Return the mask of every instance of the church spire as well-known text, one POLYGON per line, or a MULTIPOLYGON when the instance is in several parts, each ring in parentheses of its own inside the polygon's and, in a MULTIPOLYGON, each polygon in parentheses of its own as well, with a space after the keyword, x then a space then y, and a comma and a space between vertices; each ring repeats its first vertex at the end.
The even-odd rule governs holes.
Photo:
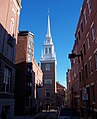
POLYGON ((50 19, 49 8, 48 10, 48 22, 47 33, 47 37, 51 37, 50 24, 50 19))
POLYGON ((54 43, 53 45, 52 38, 50 28, 50 20, 49 9, 48 11, 48 16, 47 29, 46 39, 44 43, 44 47, 43 51, 41 55, 41 61, 47 61, 45 60, 54 61, 55 63, 56 60, 56 56, 54 48, 54 43))

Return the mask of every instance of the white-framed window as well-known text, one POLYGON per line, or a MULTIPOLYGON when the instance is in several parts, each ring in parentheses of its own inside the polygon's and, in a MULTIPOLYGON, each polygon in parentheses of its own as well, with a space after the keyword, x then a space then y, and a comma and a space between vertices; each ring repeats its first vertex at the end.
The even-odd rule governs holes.
POLYGON ((12 36, 14 32, 14 18, 12 16, 10 23, 10 29, 12 36))
POLYGON ((46 68, 45 66, 46 70, 50 70, 50 64, 46 64, 46 68))
POLYGON ((83 14, 84 16, 85 26, 87 23, 87 16, 86 9, 85 9, 83 14))
POLYGON ((4 74, 3 87, 3 91, 6 92, 10 92, 10 87, 11 75, 11 69, 7 67, 5 67, 4 70, 4 74))
POLYGON ((29 53, 28 56, 28 62, 32 62, 32 57, 29 53))
POLYGON ((92 36, 93 41, 94 41, 96 32, 96 30, 94 26, 94 23, 91 28, 92 36))
POLYGON ((90 1, 91 0, 87 0, 87 2, 89 14, 91 13, 92 7, 90 1))
POLYGON ((44 84, 49 84, 47 85, 52 84, 52 80, 50 79, 45 79, 44 82, 44 84))
POLYGON ((89 50, 90 46, 90 39, 88 35, 87 40, 87 47, 89 50))
POLYGON ((31 48, 31 44, 30 45, 29 43, 28 48, 31 48))

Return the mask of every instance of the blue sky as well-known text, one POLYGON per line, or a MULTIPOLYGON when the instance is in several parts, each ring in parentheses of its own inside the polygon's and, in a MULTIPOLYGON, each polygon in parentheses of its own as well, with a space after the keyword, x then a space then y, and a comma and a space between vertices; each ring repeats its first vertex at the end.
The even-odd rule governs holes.
POLYGON ((66 73, 68 68, 70 68, 70 60, 68 59, 68 55, 72 50, 74 43, 75 38, 74 36, 76 29, 78 21, 80 14, 81 7, 83 2, 83 0, 22 0, 22 7, 20 17, 19 30, 27 30, 33 33, 35 37, 34 40, 34 45, 35 49, 34 52, 34 56, 38 64, 39 61, 40 63, 41 49, 43 49, 43 44, 46 38, 47 28, 47 23, 48 7, 50 12, 51 31, 53 43, 54 43, 57 60, 57 81, 59 81, 62 85, 66 86, 66 73))

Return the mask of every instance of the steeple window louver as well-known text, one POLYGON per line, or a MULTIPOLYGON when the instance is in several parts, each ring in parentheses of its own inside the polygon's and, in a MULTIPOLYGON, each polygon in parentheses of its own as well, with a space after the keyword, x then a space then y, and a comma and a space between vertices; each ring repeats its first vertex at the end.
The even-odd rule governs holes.
POLYGON ((49 54, 51 54, 51 46, 49 49, 49 54))
POLYGON ((48 49, 46 47, 45 49, 45 54, 49 53, 48 52, 48 49))

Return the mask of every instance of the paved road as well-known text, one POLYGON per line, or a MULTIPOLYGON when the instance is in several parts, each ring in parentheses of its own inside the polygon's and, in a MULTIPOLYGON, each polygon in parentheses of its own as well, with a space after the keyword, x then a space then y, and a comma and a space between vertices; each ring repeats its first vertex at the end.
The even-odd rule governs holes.
POLYGON ((44 112, 44 114, 33 119, 57 119, 56 112, 44 112))

